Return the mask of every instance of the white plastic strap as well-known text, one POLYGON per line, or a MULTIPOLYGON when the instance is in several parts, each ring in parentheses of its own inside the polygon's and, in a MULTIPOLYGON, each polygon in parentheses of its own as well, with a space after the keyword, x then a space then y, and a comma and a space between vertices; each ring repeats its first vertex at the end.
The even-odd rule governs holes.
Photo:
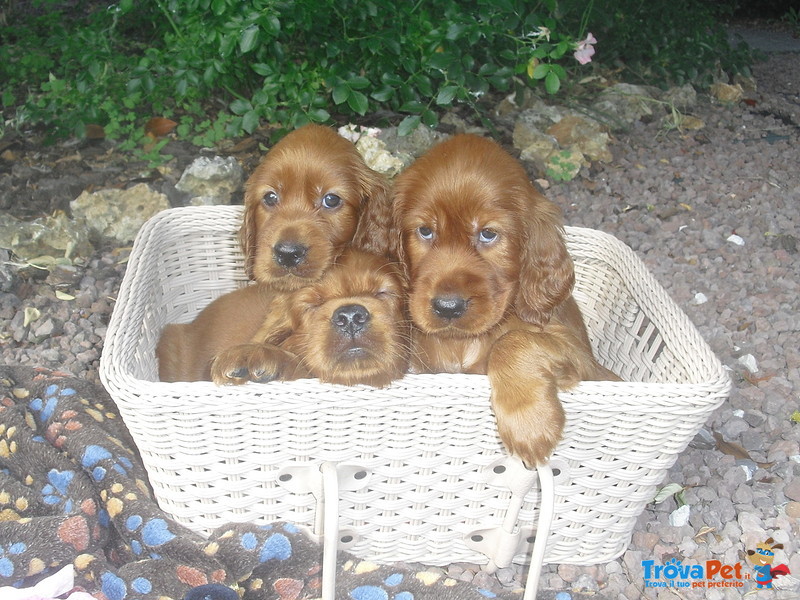
POLYGON ((322 476, 324 519, 323 524, 323 550, 322 573, 322 585, 321 596, 322 600, 335 600, 335 588, 339 534, 339 517, 338 512, 339 484, 336 464, 332 462, 323 462, 320 467, 322 476))
POLYGON ((535 600, 539 582, 540 573, 544 558, 551 525, 553 520, 555 500, 554 487, 554 478, 550 465, 546 463, 537 467, 540 492, 540 505, 535 538, 533 546, 523 600, 535 600))

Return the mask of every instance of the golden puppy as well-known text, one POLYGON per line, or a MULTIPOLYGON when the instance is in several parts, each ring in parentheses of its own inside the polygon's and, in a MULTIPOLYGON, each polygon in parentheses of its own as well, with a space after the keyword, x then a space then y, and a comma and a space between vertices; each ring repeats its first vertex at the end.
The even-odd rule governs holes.
POLYGON ((218 383, 240 384, 250 381, 290 380, 305 377, 318 377, 324 381, 349 385, 360 383, 381 387, 403 375, 408 368, 409 324, 404 312, 404 284, 399 266, 374 254, 351 249, 345 251, 322 277, 311 285, 289 294, 274 293, 265 285, 254 285, 222 296, 203 310, 194 322, 181 326, 182 343, 178 347, 192 352, 191 357, 177 356, 175 346, 161 345, 158 351, 162 381, 171 373, 170 360, 203 366, 192 373, 192 380, 213 380, 218 383), (237 328, 227 327, 225 316, 236 315, 237 328))
POLYGON ((380 253, 386 250, 386 227, 389 217, 389 187, 383 176, 368 168, 353 144, 329 128, 318 125, 307 125, 289 134, 273 147, 247 181, 245 189, 245 211, 240 236, 247 272, 252 278, 277 290, 292 291, 317 280, 351 241, 356 247, 380 253))
POLYGON ((215 358, 211 367, 211 377, 218 384, 238 384, 249 381, 289 380, 312 376, 328 382, 349 385, 361 383, 381 387, 404 375, 408 368, 409 324, 405 314, 405 287, 399 266, 376 255, 356 250, 347 250, 319 281, 291 295, 285 307, 289 315, 289 329, 281 329, 277 320, 263 327, 259 335, 266 342, 229 347, 215 358), (278 344, 268 342, 286 337, 278 344))
POLYGON ((307 125, 287 135, 271 149, 246 183, 244 216, 239 235, 248 275, 265 289, 233 292, 234 298, 226 303, 231 310, 206 312, 191 329, 186 325, 168 325, 163 331, 157 351, 160 368, 160 378, 164 381, 188 381, 209 378, 209 361, 224 339, 230 339, 242 344, 251 338, 242 339, 243 332, 257 332, 265 315, 272 314, 264 302, 273 303, 275 294, 292 292, 318 280, 347 245, 381 254, 386 253, 390 202, 389 187, 384 177, 368 168, 352 143, 329 128, 317 125, 307 125), (214 335, 203 335, 202 329, 214 331, 214 335), (207 339, 215 343, 205 348, 207 339))
POLYGON ((557 393, 587 379, 617 378, 595 361, 580 312, 571 294, 574 278, 573 266, 565 246, 558 208, 536 191, 521 165, 494 142, 473 135, 458 135, 439 144, 412 164, 395 182, 394 222, 399 240, 399 251, 409 276, 409 311, 413 325, 412 372, 487 373, 492 386, 492 405, 497 419, 499 434, 507 449, 531 466, 544 462, 561 439, 565 418, 557 393))

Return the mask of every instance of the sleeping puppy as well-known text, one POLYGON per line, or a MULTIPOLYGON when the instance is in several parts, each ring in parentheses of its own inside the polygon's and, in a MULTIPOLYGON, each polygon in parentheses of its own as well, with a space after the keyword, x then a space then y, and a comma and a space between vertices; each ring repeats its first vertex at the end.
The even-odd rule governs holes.
POLYGON ((329 128, 317 125, 307 125, 287 135, 271 149, 246 183, 244 216, 239 234, 247 275, 271 293, 266 295, 253 290, 236 292, 230 306, 247 306, 253 309, 206 313, 193 329, 206 328, 215 332, 215 336, 204 336, 188 330, 186 325, 166 325, 157 350, 161 381, 188 381, 209 378, 208 363, 201 360, 213 355, 212 348, 202 347, 206 340, 235 339, 241 344, 243 332, 256 332, 261 325, 258 319, 266 315, 265 296, 273 303, 272 293, 289 293, 316 282, 346 247, 351 246, 381 254, 387 251, 390 194, 388 184, 384 177, 368 168, 353 144, 329 128))
POLYGON ((405 287, 399 266, 376 255, 355 249, 347 249, 319 280, 291 294, 275 293, 265 285, 253 285, 222 296, 204 309, 192 323, 183 326, 181 343, 175 346, 163 338, 157 353, 162 380, 172 371, 171 361, 203 366, 191 373, 191 380, 212 380, 220 384, 240 384, 251 381, 291 380, 306 377, 316 377, 327 382, 349 385, 364 384, 381 387, 402 376, 408 368, 409 326, 404 307, 405 287), (236 328, 226 327, 225 315, 239 315, 236 328), (175 351, 190 351, 192 356, 182 356, 175 351))
POLYGON ((529 467, 542 463, 552 453, 562 435, 566 417, 556 392, 569 389, 582 380, 618 378, 595 361, 580 311, 571 294, 574 280, 573 264, 565 246, 559 210, 534 189, 521 165, 493 141, 472 135, 458 135, 437 145, 407 168, 395 181, 394 223, 399 243, 398 251, 409 276, 409 312, 413 325, 412 371, 488 374, 492 390, 491 400, 501 439, 511 454, 518 455, 529 467))

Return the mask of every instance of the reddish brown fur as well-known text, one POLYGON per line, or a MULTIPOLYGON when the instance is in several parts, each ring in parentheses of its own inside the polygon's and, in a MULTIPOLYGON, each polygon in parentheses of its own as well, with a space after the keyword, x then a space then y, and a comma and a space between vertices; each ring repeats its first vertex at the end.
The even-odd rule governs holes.
POLYGON ((161 379, 165 381, 205 380, 210 378, 210 361, 221 348, 262 338, 251 334, 261 328, 269 331, 288 328, 287 312, 277 306, 288 300, 285 294, 311 284, 319 279, 348 245, 381 254, 387 252, 390 196, 388 185, 384 177, 368 168, 352 144, 327 127, 309 124, 289 134, 274 146, 249 178, 245 190, 245 209, 240 235, 247 274, 259 284, 251 289, 237 291, 216 301, 213 310, 205 311, 191 325, 168 325, 162 333, 157 351, 161 379), (297 243, 307 248, 305 258, 296 265, 282 266, 275 258, 274 247, 281 242, 297 243), (323 198, 330 194, 338 196, 342 202, 333 209, 323 207, 323 198), (276 194, 277 202, 269 207, 263 200, 270 191, 276 194))
POLYGON ((534 189, 521 165, 491 140, 462 134, 437 145, 399 176, 395 183, 394 222, 398 237, 398 251, 409 273, 409 311, 414 324, 412 370, 419 372, 460 372, 488 374, 492 387, 492 401, 501 438, 510 452, 531 466, 542 462, 552 453, 562 434, 565 416, 556 394, 586 379, 617 378, 594 360, 581 314, 571 295, 574 278, 573 266, 564 242, 559 210, 534 189), (462 315, 443 317, 434 304, 441 299, 459 299, 466 306, 462 315))
POLYGON ((257 281, 285 291, 297 289, 318 279, 348 244, 379 253, 386 250, 386 225, 388 221, 389 188, 384 178, 367 167, 354 145, 329 128, 317 125, 308 125, 289 134, 273 147, 248 180, 245 190, 245 212, 240 234, 247 273, 257 281), (274 258, 274 248, 281 242, 300 243, 308 247, 307 257, 300 265, 288 269, 280 266, 274 258), (326 194, 336 194, 342 203, 334 209, 326 209, 321 203, 326 194), (263 201, 270 192, 277 194, 278 203, 268 207, 263 201))
POLYGON ((350 249, 344 253, 319 281, 286 297, 280 308, 288 317, 289 328, 270 331, 262 327, 263 343, 232 346, 217 355, 211 367, 211 377, 218 384, 238 384, 250 380, 293 379, 312 376, 328 382, 350 385, 361 383, 379 387, 403 376, 408 367, 409 328, 404 309, 405 287, 399 266, 375 255, 350 249), (368 313, 368 320, 363 331, 353 336, 343 335, 335 323, 336 310, 352 306, 363 307, 368 313), (267 343, 284 338, 279 344, 267 343))

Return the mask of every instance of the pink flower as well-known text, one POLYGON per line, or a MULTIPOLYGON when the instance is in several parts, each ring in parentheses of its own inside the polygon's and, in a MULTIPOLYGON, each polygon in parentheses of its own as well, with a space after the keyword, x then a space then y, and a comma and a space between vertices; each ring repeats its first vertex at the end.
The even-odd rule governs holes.
POLYGON ((591 57, 595 54, 595 50, 593 46, 597 41, 593 35, 589 32, 585 40, 578 42, 576 51, 574 53, 575 59, 582 65, 591 62, 591 57))

